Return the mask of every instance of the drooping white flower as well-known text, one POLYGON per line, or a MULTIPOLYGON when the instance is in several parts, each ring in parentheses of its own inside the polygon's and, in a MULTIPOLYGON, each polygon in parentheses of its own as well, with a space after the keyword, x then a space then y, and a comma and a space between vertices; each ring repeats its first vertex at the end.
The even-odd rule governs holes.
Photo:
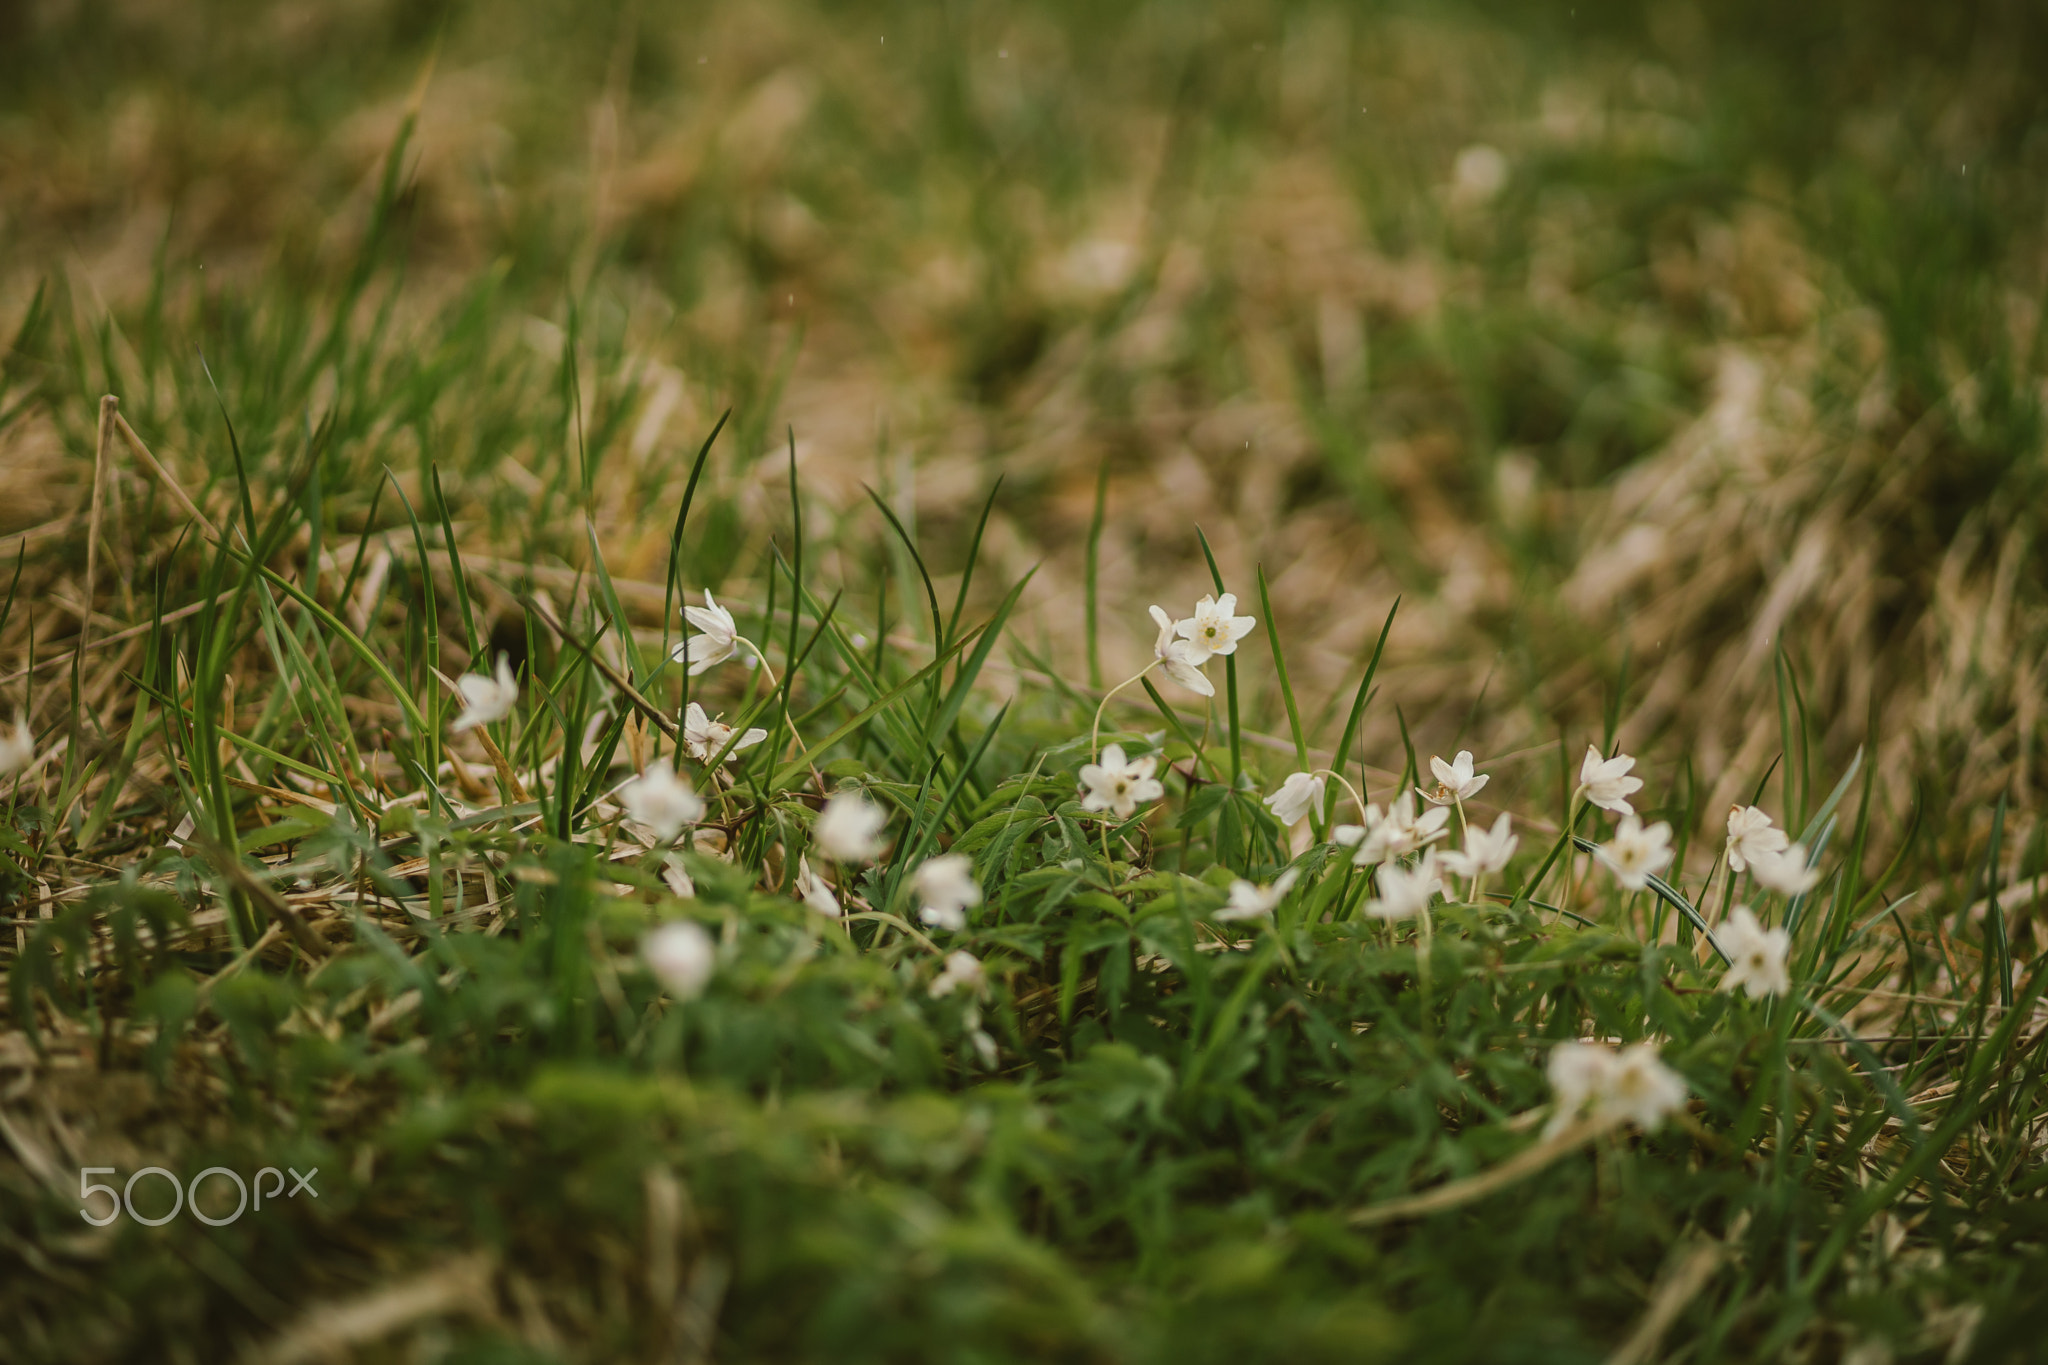
POLYGON ((1745 870, 1749 861, 1759 855, 1782 852, 1789 842, 1788 834, 1773 825, 1772 818, 1758 806, 1731 806, 1727 821, 1726 850, 1730 868, 1737 873, 1745 870))
MULTIPOLYGON (((734 739, 734 728, 708 715, 700 705, 693 701, 686 707, 683 728, 684 746, 690 757, 700 762, 709 762, 734 739)), ((734 762, 740 752, 763 741, 767 736, 767 730, 756 727, 749 729, 731 744, 724 760, 728 763, 734 762)))
POLYGON ((1299 869, 1289 868, 1269 885, 1262 887, 1242 879, 1235 879, 1230 883, 1228 904, 1213 914, 1215 921, 1226 922, 1256 918, 1271 913, 1286 896, 1299 877, 1299 869))
POLYGON ((464 708, 451 725, 451 730, 459 733, 478 726, 498 722, 511 713, 517 701, 519 688, 507 654, 500 652, 493 676, 465 672, 456 681, 456 687, 463 700, 464 708))
POLYGON ((794 886, 797 896, 812 909, 828 917, 839 918, 842 912, 840 904, 830 885, 812 871, 805 856, 800 855, 798 871, 794 886))
POLYGON ((701 633, 684 638, 670 656, 676 661, 687 661, 689 674, 695 676, 731 658, 737 651, 738 634, 736 624, 730 612, 717 605, 711 593, 705 590, 705 607, 682 606, 682 616, 701 633))
POLYGON ((1628 775, 1635 763, 1635 758, 1620 753, 1610 759, 1602 759, 1596 749, 1590 746, 1582 763, 1578 793, 1594 805, 1617 814, 1628 815, 1634 812, 1627 797, 1644 786, 1642 779, 1628 775))
POLYGON ((645 772, 621 786, 619 795, 629 817, 652 830, 659 841, 668 842, 677 837, 684 828, 701 820, 706 812, 706 805, 686 780, 678 777, 667 759, 663 758, 650 763, 645 772))
POLYGON ((1083 791, 1082 808, 1091 811, 1111 811, 1120 819, 1132 815, 1138 805, 1158 799, 1164 795, 1164 785, 1152 776, 1156 766, 1156 755, 1128 761, 1120 745, 1111 744, 1103 749, 1099 762, 1083 765, 1079 774, 1083 791))
POLYGON ((1470 751, 1460 750, 1450 764, 1436 756, 1431 756, 1430 765, 1438 784, 1434 791, 1423 791, 1424 797, 1435 804, 1448 805, 1471 798, 1484 788, 1490 779, 1488 775, 1474 775, 1474 759, 1470 751))
POLYGON ((1197 603, 1193 616, 1176 623, 1176 631, 1182 637, 1205 649, 1209 654, 1226 655, 1234 653, 1238 644, 1256 625, 1256 617, 1235 615, 1236 600, 1234 594, 1226 593, 1219 598, 1207 594, 1197 603))
POLYGON ((1509 814, 1502 812, 1489 830, 1467 827, 1465 849, 1444 852, 1440 859, 1442 866, 1454 875, 1471 880, 1504 870, 1518 845, 1519 837, 1510 833, 1511 821, 1509 814))
POLYGON ((1622 818, 1612 841, 1595 849, 1595 856, 1613 871, 1618 881, 1627 889, 1639 891, 1646 887, 1651 876, 1660 872, 1672 862, 1674 854, 1670 846, 1672 830, 1668 822, 1661 821, 1646 828, 1632 812, 1622 818))
POLYGON ((826 800, 813 826, 813 839, 819 850, 837 862, 870 862, 881 854, 886 844, 881 835, 888 817, 882 808, 856 791, 839 791, 826 800))
POLYGON ((1448 807, 1432 807, 1418 814, 1411 792, 1405 791, 1390 801, 1384 812, 1376 805, 1367 805, 1363 825, 1341 825, 1332 834, 1338 843, 1357 847, 1353 859, 1354 865, 1367 866, 1419 850, 1446 836, 1450 811, 1448 807))
POLYGON ((35 758, 35 746, 32 732, 23 717, 17 712, 11 734, 0 736, 0 778, 9 775, 28 766, 35 758))
POLYGON ((1390 862, 1382 865, 1375 872, 1379 896, 1366 902, 1362 910, 1368 916, 1385 919, 1407 918, 1424 912, 1442 887, 1434 850, 1428 850, 1412 867, 1390 862))
POLYGON ((1554 1047, 1547 1068, 1554 1095, 1553 1113, 1545 1135, 1553 1135, 1584 1114, 1597 1118, 1630 1121, 1646 1131, 1656 1128, 1668 1114, 1683 1104, 1687 1091, 1683 1078, 1662 1063, 1654 1043, 1636 1043, 1616 1053, 1598 1044, 1563 1042, 1554 1047))
POLYGON ((1214 696, 1214 686, 1201 669, 1210 656, 1210 651, 1194 641, 1177 638, 1176 623, 1156 604, 1148 609, 1159 629, 1155 642, 1155 657, 1166 676, 1176 683, 1202 696, 1214 696))
POLYGON ((709 935, 696 923, 689 921, 672 921, 661 926, 648 935, 643 946, 643 956, 653 974, 670 993, 682 999, 694 998, 702 992, 712 973, 715 963, 715 948, 709 935))
POLYGON ((1748 907, 1738 905, 1732 909, 1726 921, 1720 927, 1716 938, 1730 959, 1719 985, 1720 990, 1744 989, 1752 998, 1786 995, 1792 987, 1787 962, 1790 944, 1789 932, 1781 927, 1765 930, 1748 907))
POLYGON ((1792 842, 1782 851, 1753 853, 1749 860, 1749 872, 1762 887, 1788 897, 1804 894, 1819 883, 1821 875, 1818 869, 1808 866, 1808 851, 1802 843, 1792 842))
POLYGON ((913 877, 913 889, 922 903, 918 917, 926 924, 956 932, 965 928, 967 909, 980 903, 983 894, 973 876, 971 859, 961 854, 945 854, 931 859, 920 866, 913 877))
POLYGON ((1284 826, 1291 826, 1310 815, 1322 805, 1327 784, 1324 778, 1305 772, 1296 772, 1288 777, 1279 788, 1262 802, 1271 808, 1276 819, 1284 826))
POLYGON ((978 959, 964 950, 958 950, 948 955, 940 973, 932 982, 929 988, 932 998, 949 996, 957 990, 966 989, 977 995, 982 991, 985 981, 985 969, 978 959))

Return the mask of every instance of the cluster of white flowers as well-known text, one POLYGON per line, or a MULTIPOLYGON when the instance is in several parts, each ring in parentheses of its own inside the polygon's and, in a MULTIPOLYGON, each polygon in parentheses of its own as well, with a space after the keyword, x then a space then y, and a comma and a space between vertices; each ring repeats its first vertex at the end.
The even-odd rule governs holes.
MULTIPOLYGON (((1471 882, 1475 897, 1482 878, 1503 871, 1520 844, 1509 815, 1502 811, 1489 829, 1465 824, 1463 849, 1438 851, 1433 845, 1447 836, 1450 812, 1478 794, 1490 779, 1476 769, 1472 752, 1460 749, 1452 760, 1430 756, 1435 789, 1403 790, 1383 807, 1359 801, 1362 824, 1336 824, 1329 836, 1338 845, 1352 848, 1355 866, 1378 866, 1377 897, 1366 901, 1365 912, 1379 918, 1403 918, 1422 913, 1442 888, 1445 873, 1471 882), (1418 812, 1412 796, 1421 795, 1431 806, 1418 812), (1395 861, 1417 853, 1423 856, 1408 866, 1395 861)), ((1674 862, 1673 831, 1667 821, 1644 825, 1627 799, 1644 786, 1631 772, 1636 760, 1625 753, 1606 758, 1590 746, 1581 765, 1575 799, 1621 816, 1609 841, 1596 847, 1594 856, 1629 891, 1642 891, 1674 862)), ((1727 859, 1734 872, 1748 871, 1762 887, 1789 897, 1809 891, 1820 879, 1803 846, 1790 840, 1760 808, 1737 806, 1728 817, 1727 859)), ((1763 932, 1748 909, 1741 909, 1717 936, 1730 954, 1759 943, 1762 955, 1724 981, 1724 988, 1746 985, 1753 995, 1789 990, 1784 967, 1786 931, 1763 932)), ((1281 825, 1290 826, 1313 815, 1325 799, 1327 770, 1293 772, 1264 801, 1281 825)), ((1250 883, 1239 883, 1219 920, 1255 918, 1250 883)))
MULTIPOLYGON (((1466 807, 1490 782, 1468 749, 1429 758, 1433 786, 1404 787, 1381 804, 1370 804, 1328 769, 1294 772, 1262 800, 1283 828, 1321 817, 1333 777, 1352 796, 1360 823, 1334 825, 1327 837, 1373 874, 1363 914, 1379 920, 1425 917, 1450 876, 1464 880, 1475 902, 1487 877, 1504 872, 1521 844, 1510 815, 1500 811, 1489 827, 1467 820, 1466 807), (1455 811, 1464 846, 1440 848, 1455 811)), ((1554 1048, 1548 1070, 1555 1097, 1552 1133, 1583 1117, 1652 1129, 1685 1101, 1686 1085, 1646 1041, 1622 1049, 1569 1041, 1554 1048)), ((1629 799, 1645 786, 1629 754, 1604 755, 1589 745, 1572 796, 1572 818, 1590 805, 1619 818, 1608 841, 1593 846, 1595 859, 1628 891, 1643 891, 1675 862, 1672 827, 1663 821, 1645 825, 1629 799)), ((843 789, 826 799, 812 824, 808 851, 799 853, 792 885, 796 897, 820 915, 836 919, 845 914, 832 870, 879 860, 887 846, 885 810, 856 789, 843 789)), ((1237 614, 1234 595, 1203 596, 1189 617, 1176 619, 1156 605, 1148 609, 1157 628, 1151 663, 1102 699, 1156 671, 1205 698, 1216 691, 1204 668, 1213 657, 1232 655, 1257 621, 1237 614)), ((1756 806, 1736 806, 1728 816, 1725 855, 1731 872, 1785 897, 1802 895, 1820 880, 1806 852, 1756 806)), ((1748 906, 1735 906, 1715 935, 1730 960, 1719 987, 1759 998, 1791 992, 1788 929, 1766 928, 1748 906)), ((1165 795, 1157 753, 1134 757, 1112 742, 1078 770, 1081 808, 1125 821, 1165 795)), ((942 852, 919 863, 908 879, 919 922, 933 931, 961 932, 984 895, 968 855, 942 852)), ((667 842, 705 816, 704 802, 659 758, 619 791, 628 816, 667 842)), ((702 990, 716 960, 712 942, 696 924, 668 924, 647 939, 647 965, 671 993, 686 999, 702 990)), ((693 676, 754 647, 707 591, 704 607, 685 606, 682 614, 695 630, 673 654, 693 676)), ((692 702, 683 715, 681 750, 698 763, 728 760, 768 738, 760 728, 739 732, 692 702)), ((1227 923, 1270 918, 1296 887, 1302 871, 1289 866, 1266 884, 1234 878, 1212 920, 1227 923)), ((517 682, 502 656, 495 677, 466 674, 457 683, 466 704, 457 731, 504 718, 517 701, 517 682)), ((933 998, 984 993, 986 968, 972 953, 954 949, 928 987, 933 998)), ((17 741, 0 740, 0 774, 28 761, 27 735, 18 729, 17 741)), ((994 1062, 994 1044, 979 1027, 979 1006, 969 1004, 970 1028, 985 1061, 994 1062)))

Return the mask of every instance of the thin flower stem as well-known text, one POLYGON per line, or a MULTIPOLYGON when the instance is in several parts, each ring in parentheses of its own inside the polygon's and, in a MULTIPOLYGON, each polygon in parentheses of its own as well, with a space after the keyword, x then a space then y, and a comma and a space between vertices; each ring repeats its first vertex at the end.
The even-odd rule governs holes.
POLYGON ((1424 1038, 1430 1037, 1433 1031, 1430 1026, 1431 996, 1431 951, 1433 943, 1432 915, 1427 901, 1421 908, 1419 932, 1416 942, 1417 972, 1420 1007, 1418 1025, 1424 1038))
POLYGON ((1573 843, 1577 820, 1583 813, 1585 807, 1583 786, 1574 795, 1565 824, 1564 853, 1566 864, 1565 895, 1558 901, 1561 908, 1570 909, 1575 891, 1577 849, 1573 843))
POLYGON ((735 642, 748 648, 759 661, 766 677, 771 694, 779 685, 768 659, 759 646, 745 637, 735 636, 735 642))
POLYGON ((1138 682, 1149 674, 1159 661, 1155 660, 1135 675, 1111 688, 1103 697, 1096 710, 1091 728, 1091 760, 1099 755, 1099 732, 1103 715, 1110 701, 1120 692, 1138 682))
POLYGON ((1313 777, 1328 777, 1335 780, 1344 790, 1356 806, 1362 823, 1366 820, 1366 803, 1355 787, 1341 774, 1331 769, 1315 769, 1309 774, 1313 777))
MULTIPOLYGON (((765 653, 753 642, 745 637, 735 637, 737 643, 745 645, 759 661, 767 680, 769 693, 772 696, 779 686, 765 653)), ((791 737, 799 753, 805 757, 809 758, 809 751, 798 732, 792 718, 789 726, 791 737)))
POLYGON ((887 912, 868 910, 864 911, 851 911, 842 916, 842 923, 858 920, 869 920, 876 921, 897 929, 921 944, 932 953, 942 955, 943 951, 937 944, 902 917, 887 912))

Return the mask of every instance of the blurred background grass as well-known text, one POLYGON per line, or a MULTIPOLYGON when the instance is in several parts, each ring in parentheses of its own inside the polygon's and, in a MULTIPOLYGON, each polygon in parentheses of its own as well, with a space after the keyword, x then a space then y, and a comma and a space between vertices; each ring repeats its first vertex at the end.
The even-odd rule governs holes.
MULTIPOLYGON (((0 534, 43 524, 82 505, 96 394, 110 387, 176 457, 229 474, 200 351, 259 460, 351 388, 309 319, 348 313, 410 377, 347 431, 366 467, 459 469, 470 525, 506 552, 582 559, 581 529, 546 515, 561 447, 582 440, 612 465, 596 510, 621 572, 655 578, 689 454, 722 409, 737 408, 692 577, 716 586, 773 530, 780 432, 790 424, 821 544, 875 484, 937 544, 964 537, 992 476, 1006 480, 988 538, 987 591, 1043 558, 1020 619, 1069 676, 1082 677, 1082 541, 1106 469, 1104 671, 1144 658, 1143 604, 1202 592, 1199 524, 1234 582, 1265 566, 1298 688, 1337 705, 1395 595, 1405 598, 1383 679, 1420 744, 1498 754, 1583 737, 1612 711, 1664 799, 1712 808, 1750 790, 1780 749, 1779 642, 1815 724, 1819 772, 1874 739, 1892 828, 1921 789, 1961 858, 2007 793, 2018 877, 2038 868, 2044 656, 2042 383, 2048 19, 2027 3, 1914 4, 1146 4, 184 4, 79 2, 0 5, 0 328, 36 318, 4 361, 0 534), (397 222, 374 221, 383 161, 417 100, 397 222), (363 288, 373 235, 391 284, 363 288)), ((1399 744, 1392 706, 1375 708, 1367 752, 1399 744)))

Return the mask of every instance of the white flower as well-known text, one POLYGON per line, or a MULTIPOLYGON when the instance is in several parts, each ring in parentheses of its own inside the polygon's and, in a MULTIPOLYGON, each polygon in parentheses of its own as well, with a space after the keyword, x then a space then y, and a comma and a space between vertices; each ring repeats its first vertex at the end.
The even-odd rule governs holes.
POLYGON ((0 776, 5 776, 27 767, 35 757, 35 747, 32 733, 24 718, 17 712, 12 734, 0 737, 0 776))
POLYGON ((813 839, 821 852, 838 862, 867 862, 879 857, 885 846, 882 832, 888 817, 883 809, 856 791, 840 791, 827 799, 813 825, 813 839))
POLYGON ((693 998, 701 993, 714 969, 715 949, 709 935, 695 922, 674 920, 659 927, 648 936, 643 946, 643 956, 654 975, 671 994, 684 999, 693 998))
POLYGON ((1228 904, 1213 915, 1215 921, 1226 922, 1255 918, 1271 913, 1284 898, 1298 879, 1299 869, 1289 868, 1268 886, 1261 887, 1242 879, 1235 879, 1230 883, 1228 904))
POLYGON ((1614 813, 1628 815, 1634 813, 1627 797, 1644 786, 1642 779, 1627 775, 1636 762, 1633 757, 1623 754, 1603 760, 1596 749, 1590 747, 1582 763, 1578 793, 1594 805, 1614 813))
POLYGON ((1099 762, 1083 765, 1079 774, 1083 790, 1082 808, 1091 811, 1110 811, 1120 818, 1130 817, 1139 804, 1159 799, 1164 793, 1163 784, 1151 776, 1156 767, 1156 755, 1128 761, 1120 745, 1111 744, 1103 749, 1099 762))
POLYGON ((1322 803, 1325 792, 1325 779, 1306 772, 1296 772, 1288 777, 1279 789, 1263 800, 1271 808, 1276 819, 1284 826, 1291 826, 1312 814, 1322 803))
POLYGON ((1210 656, 1210 651, 1194 641, 1176 638, 1176 623, 1156 604, 1148 609, 1160 629, 1155 641, 1155 656, 1166 676, 1178 684, 1200 695, 1214 696, 1214 686, 1201 670, 1210 656))
MULTIPOLYGON (((696 761, 709 763, 734 738, 734 728, 710 717, 698 703, 692 701, 686 708, 683 727, 683 738, 686 751, 696 761)), ((767 737, 767 730, 756 727, 749 729, 732 744, 724 759, 728 763, 735 761, 740 751, 758 744, 767 737)))
POLYGON ((1792 987, 1786 960, 1791 942, 1789 932, 1782 927, 1765 930, 1748 907, 1739 905, 1733 908, 1717 935, 1720 945, 1729 956, 1729 964, 1719 984, 1721 990, 1745 989, 1751 997, 1786 995, 1792 987))
POLYGON ((946 854, 927 861, 918 868, 913 878, 913 889, 922 902, 919 917, 926 924, 956 932, 964 928, 966 923, 965 910, 981 902, 982 893, 972 874, 972 862, 966 855, 946 854))
POLYGON ((979 995, 985 983, 985 970, 981 962, 970 953, 962 950, 949 954, 940 973, 932 982, 929 989, 933 998, 944 997, 959 989, 966 988, 979 995))
POLYGON ((1212 654, 1227 655, 1234 653, 1240 640, 1256 626, 1256 617, 1234 615, 1236 602, 1235 594, 1225 593, 1219 598, 1206 595, 1198 602, 1193 617, 1176 622, 1176 633, 1212 654))
POLYGON ((1788 845, 1788 836, 1784 831, 1775 827, 1770 816, 1757 806, 1731 806, 1727 821, 1727 836, 1726 849, 1730 868, 1737 873, 1745 870, 1750 860, 1760 855, 1782 852, 1788 845))
POLYGON ((1355 866, 1368 866, 1421 849, 1447 835, 1449 807, 1434 807, 1417 814, 1411 793, 1405 791, 1391 801, 1384 812, 1376 805, 1366 806, 1363 825, 1340 825, 1332 834, 1337 843, 1356 847, 1353 860, 1355 866))
POLYGON ((1455 875, 1471 880, 1504 870, 1518 845, 1520 839, 1510 832, 1511 820, 1509 814, 1502 812, 1489 831, 1467 827, 1465 848, 1461 851, 1448 851, 1440 856, 1444 868, 1455 875))
POLYGON ((455 685, 464 702, 464 708, 449 728, 455 732, 463 732, 480 725, 495 723, 510 714, 518 698, 518 683, 512 671, 508 655, 500 653, 493 677, 467 672, 458 678, 455 685))
POLYGON ((821 878, 815 875, 810 868, 806 857, 800 855, 798 872, 795 882, 795 892, 810 908, 828 917, 839 918, 842 912, 840 904, 831 887, 821 878))
POLYGON ((1617 1053, 1597 1044, 1566 1042, 1554 1047, 1547 1069, 1554 1095, 1553 1113, 1545 1135, 1554 1135, 1587 1111, 1595 1118, 1627 1120, 1646 1130, 1655 1129, 1669 1113, 1683 1104, 1687 1092, 1684 1080, 1660 1061, 1655 1044, 1636 1043, 1617 1053))
POLYGON ((1624 1048, 1615 1060, 1595 1102, 1595 1114, 1624 1118, 1646 1132, 1655 1129, 1669 1113, 1681 1107, 1688 1091, 1683 1078, 1661 1062, 1656 1045, 1644 1041, 1624 1048))
POLYGON ((643 774, 624 784, 619 793, 628 817, 652 829, 659 841, 667 842, 677 837, 683 828, 702 820, 707 808, 687 781, 678 777, 666 757, 652 762, 643 774))
POLYGON ((705 590, 705 607, 683 606, 682 613, 688 623, 702 633, 686 638, 675 648, 672 660, 688 662, 688 674, 699 675, 736 654, 738 639, 736 624, 730 612, 717 605, 710 592, 705 590))
POLYGON ((1639 891, 1647 886, 1649 877, 1661 871, 1671 863, 1674 855, 1670 845, 1672 831, 1669 823, 1660 821, 1646 829, 1633 813, 1622 817, 1612 841, 1595 849, 1595 856, 1613 871, 1618 881, 1627 889, 1639 891))
POLYGON ((1390 862, 1379 867, 1376 874, 1379 896, 1366 902, 1363 908, 1365 915, 1384 919, 1407 918, 1425 911, 1442 886, 1433 850, 1429 850, 1411 868, 1390 862))
POLYGON ((1545 1134, 1549 1136, 1566 1127, 1585 1110, 1604 1086, 1613 1069, 1615 1054, 1604 1046, 1573 1041, 1560 1042, 1552 1049, 1547 1068, 1547 1074, 1553 1093, 1553 1112, 1545 1134))
POLYGON ((1430 758, 1430 766, 1438 782, 1436 791, 1421 793, 1430 801, 1443 806, 1469 799, 1483 789, 1490 779, 1488 775, 1474 775, 1474 761, 1470 751, 1460 750, 1450 764, 1435 755, 1430 758))
POLYGON ((1749 871, 1760 886, 1788 897, 1800 895, 1812 889, 1820 880, 1820 870, 1808 866, 1808 852, 1802 843, 1794 842, 1780 852, 1755 852, 1749 858, 1749 871))

